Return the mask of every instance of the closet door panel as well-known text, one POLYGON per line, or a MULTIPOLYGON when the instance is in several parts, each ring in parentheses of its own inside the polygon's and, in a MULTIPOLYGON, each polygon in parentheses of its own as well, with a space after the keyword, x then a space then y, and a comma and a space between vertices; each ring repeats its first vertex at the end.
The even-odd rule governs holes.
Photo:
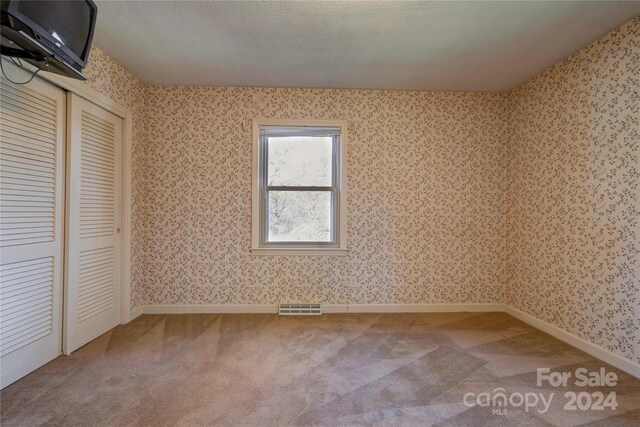
POLYGON ((70 131, 68 154, 69 161, 68 176, 69 184, 67 242, 67 330, 65 342, 65 354, 69 353, 106 332, 120 323, 120 265, 121 239, 120 235, 122 155, 122 119, 75 95, 70 94, 68 124, 70 131))
POLYGON ((61 354, 61 316, 62 296, 64 177, 65 98, 64 92, 37 79, 26 85, 16 85, 1 77, 0 111, 0 270, 0 386, 5 387, 61 354))

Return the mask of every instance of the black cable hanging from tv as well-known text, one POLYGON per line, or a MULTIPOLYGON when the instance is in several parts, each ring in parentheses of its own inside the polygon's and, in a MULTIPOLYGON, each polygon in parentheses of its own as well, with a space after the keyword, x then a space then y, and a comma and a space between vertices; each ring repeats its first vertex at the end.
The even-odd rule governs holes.
MULTIPOLYGON (((32 72, 30 77, 27 81, 21 82, 17 82, 11 79, 6 73, 3 66, 3 62, 0 58, 0 69, 4 77, 10 82, 17 85, 25 85, 31 82, 36 76, 39 73, 40 69, 35 70, 37 71, 32 72)), ((15 66, 21 69, 26 72, 30 72, 22 63, 18 57, 17 61, 12 57, 7 57, 15 66)), ((4 54, 2 57, 5 58, 4 54)))

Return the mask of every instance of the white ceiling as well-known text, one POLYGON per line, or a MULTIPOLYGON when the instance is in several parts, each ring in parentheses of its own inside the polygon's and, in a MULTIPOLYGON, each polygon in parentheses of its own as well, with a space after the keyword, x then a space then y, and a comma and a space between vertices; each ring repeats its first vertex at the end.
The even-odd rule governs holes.
POLYGON ((627 21, 640 14, 640 2, 564 2, 402 2, 398 1, 380 2, 216 2, 98 1, 98 22, 94 43, 140 79, 146 83, 181 85, 349 88, 455 91, 504 91, 512 88, 627 21))

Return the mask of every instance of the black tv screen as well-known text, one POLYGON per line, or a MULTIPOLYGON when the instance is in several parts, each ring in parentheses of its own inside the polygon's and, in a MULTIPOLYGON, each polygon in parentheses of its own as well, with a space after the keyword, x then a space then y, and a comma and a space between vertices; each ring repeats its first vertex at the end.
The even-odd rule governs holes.
POLYGON ((84 59, 87 48, 86 44, 88 40, 92 22, 91 15, 92 9, 86 2, 80 1, 55 1, 55 8, 50 1, 22 1, 17 4, 18 12, 29 18, 34 23, 38 25, 48 34, 70 50, 80 59, 84 59))
POLYGON ((91 41, 91 35, 94 9, 90 3, 82 0, 74 1, 22 1, 16 2, 17 12, 38 26, 50 37, 50 41, 62 48, 66 47, 76 58, 72 58, 84 65, 90 46, 86 45, 91 41))

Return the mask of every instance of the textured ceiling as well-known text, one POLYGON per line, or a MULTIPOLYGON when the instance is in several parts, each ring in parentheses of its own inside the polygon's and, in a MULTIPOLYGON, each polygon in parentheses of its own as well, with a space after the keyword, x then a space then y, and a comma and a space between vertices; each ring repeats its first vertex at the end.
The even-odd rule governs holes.
POLYGON ((98 1, 98 19, 95 44, 146 83, 181 85, 292 87, 470 91, 504 91, 510 89, 639 14, 640 2, 319 2, 214 2, 98 1))

